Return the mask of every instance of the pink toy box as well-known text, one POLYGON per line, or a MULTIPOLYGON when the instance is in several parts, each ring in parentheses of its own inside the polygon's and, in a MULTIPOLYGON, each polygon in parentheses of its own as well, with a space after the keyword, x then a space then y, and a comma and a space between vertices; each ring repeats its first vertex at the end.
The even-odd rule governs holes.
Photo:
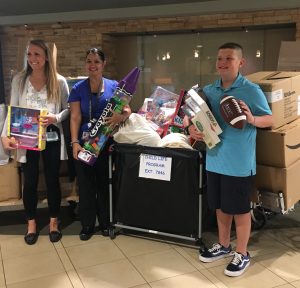
POLYGON ((47 109, 41 109, 43 110, 22 107, 16 106, 8 106, 8 129, 7 135, 10 137, 15 137, 18 147, 19 148, 31 150, 44 150, 46 146, 46 130, 39 121, 39 117, 42 116, 47 115, 47 109))

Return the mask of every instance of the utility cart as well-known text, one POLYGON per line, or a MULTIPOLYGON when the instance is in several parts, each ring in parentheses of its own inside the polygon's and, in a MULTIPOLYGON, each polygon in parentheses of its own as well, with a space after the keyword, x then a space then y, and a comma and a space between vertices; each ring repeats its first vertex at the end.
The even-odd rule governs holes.
POLYGON ((130 144, 115 144, 110 159, 110 176, 111 180, 110 189, 110 220, 111 224, 110 237, 115 238, 116 231, 125 230, 130 230, 147 233, 190 241, 202 245, 201 235, 202 227, 202 182, 203 166, 202 155, 199 151, 179 148, 155 148, 130 144))

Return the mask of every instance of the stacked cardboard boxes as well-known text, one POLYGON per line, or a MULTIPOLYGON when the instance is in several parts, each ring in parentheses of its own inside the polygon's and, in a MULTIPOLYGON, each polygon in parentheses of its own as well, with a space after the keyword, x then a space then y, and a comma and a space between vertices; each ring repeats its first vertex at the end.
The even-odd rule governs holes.
MULTIPOLYGON (((278 210, 286 211, 292 208, 300 199, 300 187, 299 183, 300 171, 300 118, 279 128, 271 130, 258 130, 257 139, 257 167, 256 184, 257 188, 260 192, 265 191, 273 192, 276 199, 278 194, 282 193, 285 206, 278 210)), ((264 196, 262 192, 262 201, 269 201, 272 194, 265 193, 264 196)), ((267 204, 267 208, 273 209, 267 204)))
POLYGON ((276 205, 280 206, 277 210, 283 212, 287 211, 293 207, 300 199, 300 189, 297 179, 300 175, 300 119, 298 119, 300 115, 300 72, 278 71, 263 71, 246 76, 249 80, 259 85, 265 94, 273 115, 274 123, 271 130, 266 130, 258 129, 257 140, 257 167, 256 184, 263 206, 272 210, 276 210, 276 205))

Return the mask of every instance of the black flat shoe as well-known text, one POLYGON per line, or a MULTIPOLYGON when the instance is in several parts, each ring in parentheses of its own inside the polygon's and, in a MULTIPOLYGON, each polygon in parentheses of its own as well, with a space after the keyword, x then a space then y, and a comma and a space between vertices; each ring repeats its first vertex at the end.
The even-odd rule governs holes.
POLYGON ((52 243, 58 242, 62 237, 62 235, 61 231, 60 231, 56 230, 58 231, 53 231, 49 232, 49 238, 52 243))
POLYGON ((107 228, 103 229, 100 229, 102 236, 107 237, 109 236, 109 229, 107 228))
POLYGON ((80 240, 85 241, 89 240, 92 236, 94 233, 94 227, 86 226, 84 227, 83 227, 79 234, 80 240))
POLYGON ((25 237, 24 235, 24 239, 26 243, 26 244, 30 245, 34 245, 37 242, 38 238, 38 234, 37 232, 35 233, 26 233, 25 237))
POLYGON ((110 225, 106 223, 105 224, 101 223, 100 222, 99 229, 100 231, 102 236, 107 237, 109 236, 109 229, 110 225))

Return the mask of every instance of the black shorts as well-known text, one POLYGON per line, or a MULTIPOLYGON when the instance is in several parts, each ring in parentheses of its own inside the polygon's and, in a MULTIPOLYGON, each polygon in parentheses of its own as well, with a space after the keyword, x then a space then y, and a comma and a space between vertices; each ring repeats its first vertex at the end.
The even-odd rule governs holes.
POLYGON ((217 209, 221 209, 224 213, 233 215, 240 214, 248 213, 250 210, 250 197, 254 187, 254 176, 242 177, 237 177, 224 175, 207 171, 207 196, 209 208, 213 210, 217 209))

